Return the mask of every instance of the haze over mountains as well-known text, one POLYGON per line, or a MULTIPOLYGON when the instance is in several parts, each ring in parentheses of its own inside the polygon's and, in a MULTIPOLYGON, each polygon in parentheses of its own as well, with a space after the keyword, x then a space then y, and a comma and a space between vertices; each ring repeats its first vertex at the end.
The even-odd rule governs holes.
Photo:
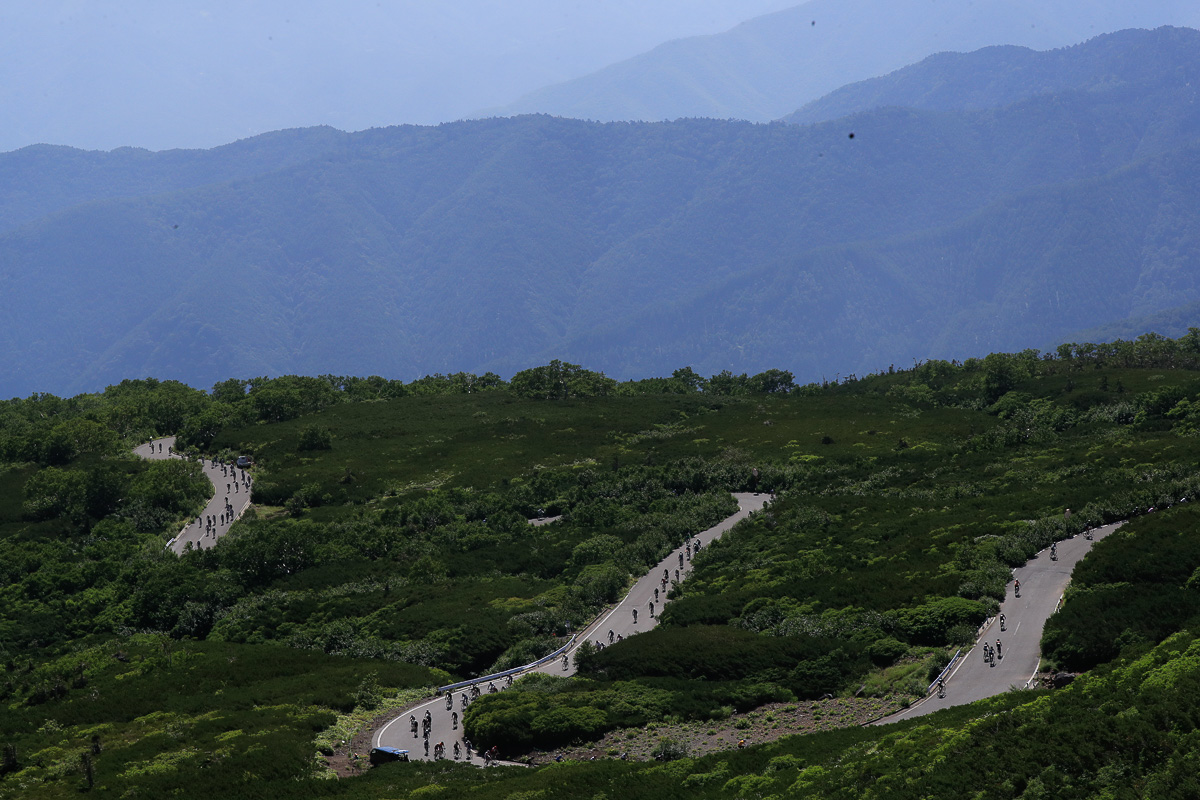
POLYGON ((666 120, 684 117, 730 118, 763 121, 776 119, 848 83, 882 75, 942 51, 971 51, 990 45, 1020 45, 1042 50, 1074 44, 1103 33, 1129 28, 1152 28, 1164 25, 1200 27, 1200 5, 1190 0, 973 0, 967 3, 930 0, 812 0, 801 5, 744 22, 729 32, 667 42, 649 51, 586 76, 531 92, 513 103, 483 112, 496 115, 540 113, 594 120, 666 120))
POLYGON ((209 147, 280 128, 329 124, 344 130, 408 123, 427 124, 462 118, 480 107, 503 103, 541 86, 579 76, 673 38, 722 31, 746 19, 791 5, 792 0, 604 0, 603 4, 581 0, 453 0, 406 0, 399 2, 348 0, 334 4, 275 0, 122 0, 118 3, 42 0, 0 4, 0 119, 0 152, 40 142, 103 149, 129 145, 153 148, 209 147))
POLYGON ((955 59, 933 59, 889 78, 888 91, 849 89, 848 117, 808 126, 699 120, 602 124, 537 116, 344 133, 325 128, 279 132, 208 151, 98 153, 43 146, 0 155, 0 183, 23 190, 0 205, 0 283, 8 323, 0 329, 0 395, 88 390, 131 376, 152 375, 207 386, 227 377, 286 373, 381 374, 408 380, 433 371, 513 371, 560 357, 620 377, 664 374, 689 363, 702 373, 786 368, 806 381, 924 359, 1045 345, 1072 331, 1200 301, 1194 209, 1200 205, 1200 31, 1167 28, 1116 33, 1063 52, 1035 53, 992 48, 955 59), (892 104, 964 76, 978 76, 960 107, 906 108, 892 104), (1023 84, 1050 89, 1015 101, 1007 73, 1019 62, 1023 84))

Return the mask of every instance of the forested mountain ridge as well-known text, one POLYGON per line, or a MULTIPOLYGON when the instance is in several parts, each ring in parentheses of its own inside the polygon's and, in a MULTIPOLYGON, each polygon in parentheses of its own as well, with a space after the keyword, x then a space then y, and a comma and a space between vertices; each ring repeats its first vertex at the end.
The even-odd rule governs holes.
POLYGON ((311 160, 320 155, 336 151, 349 136, 328 126, 272 132, 207 150, 174 150, 155 152, 127 147, 107 152, 81 150, 65 146, 35 145, 0 154, 0 185, 8 189, 0 194, 0 234, 21 224, 76 205, 97 200, 155 195, 244 178, 311 160))
POLYGON ((994 108, 1009 105, 1038 95, 1078 90, 1107 91, 1121 84, 1145 84, 1194 57, 1198 33, 1195 29, 1166 27, 1154 30, 1132 29, 1102 35, 1078 45, 1047 51, 1039 51, 1017 46, 994 46, 970 53, 942 52, 886 75, 844 86, 782 118, 786 123, 803 124, 826 121, 888 105, 946 111, 994 108))
MULTIPOLYGON (((154 373, 206 386, 230 374, 373 373, 408 379, 430 372, 509 372, 551 357, 591 364, 617 377, 666 371, 688 362, 705 373, 784 366, 807 380, 922 358, 1039 345, 1092 324, 1179 306, 1200 297, 1188 267, 1197 249, 1194 225, 1200 34, 1167 30, 1145 34, 1192 42, 1170 48, 1171 63, 1150 74, 1115 50, 1112 85, 1038 95, 1007 106, 970 111, 881 108, 813 126, 682 120, 672 123, 590 123, 542 116, 372 130, 356 134, 290 132, 315 154, 292 160, 276 153, 272 139, 250 142, 275 154, 261 163, 234 161, 215 183, 198 186, 162 179, 145 195, 85 201, 34 219, 0 236, 0 292, 13 299, 0 340, 0 395, 101 386, 124 375, 154 373)), ((56 161, 44 169, 65 185, 74 167, 56 161)), ((205 159, 205 154, 142 154, 138 160, 205 159)), ((89 160, 71 151, 37 151, 39 157, 89 160)), ((39 203, 63 205, 64 190, 50 189, 39 203)))
POLYGON ((1015 45, 1047 49, 1074 44, 1103 33, 1130 28, 1151 28, 1169 24, 1200 27, 1200 9, 1185 0, 976 0, 970 3, 931 3, 924 0, 813 0, 793 8, 752 19, 722 34, 677 40, 578 79, 543 88, 489 114, 545 113, 596 120, 661 120, 699 116, 764 121, 779 118, 845 84, 879 76, 943 51, 971 51, 991 45, 1015 45))

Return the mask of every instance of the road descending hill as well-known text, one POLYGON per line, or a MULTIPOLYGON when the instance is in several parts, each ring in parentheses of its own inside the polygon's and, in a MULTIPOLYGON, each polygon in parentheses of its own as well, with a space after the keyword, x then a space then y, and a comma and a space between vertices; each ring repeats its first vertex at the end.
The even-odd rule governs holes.
POLYGON ((1055 558, 1048 547, 1025 565, 1013 571, 1013 579, 997 616, 991 619, 981 632, 977 645, 964 653, 946 680, 945 698, 935 693, 910 708, 882 720, 877 725, 903 720, 1000 694, 1012 688, 1028 688, 1035 678, 1041 658, 1040 643, 1046 621, 1057 608, 1069 583, 1076 564, 1086 556, 1095 542, 1103 539, 1124 523, 1117 522, 1091 530, 1091 537, 1080 535, 1058 542, 1055 558), (1001 642, 997 659, 986 658, 984 644, 995 645, 1001 642), (1004 631, 1000 627, 999 614, 1005 615, 1004 631))
POLYGON ((412 759, 433 760, 434 748, 439 742, 445 745, 445 758, 458 759, 453 747, 458 742, 463 759, 481 764, 483 760, 469 757, 464 738, 462 715, 472 699, 476 688, 481 692, 502 691, 523 675, 539 672, 557 675, 572 675, 576 672, 572 655, 582 642, 593 640, 600 643, 619 637, 626 638, 654 628, 659 622, 653 608, 661 609, 666 600, 666 589, 684 580, 690 570, 690 557, 696 542, 705 548, 738 523, 767 504, 771 495, 760 493, 735 493, 740 510, 717 525, 697 534, 686 543, 669 554, 636 583, 618 605, 599 617, 573 640, 574 644, 563 651, 563 661, 556 658, 509 677, 483 678, 406 710, 382 726, 373 736, 373 746, 408 749, 412 759), (426 714, 430 720, 428 737, 424 736, 426 714), (656 589, 661 600, 654 603, 656 589))
MULTIPOLYGON (((196 549, 212 548, 251 504, 252 478, 250 474, 232 464, 223 464, 214 460, 200 458, 203 472, 213 486, 213 493, 199 517, 191 522, 168 543, 168 548, 180 555, 190 546, 196 549)), ((176 436, 169 436, 155 439, 134 449, 135 454, 152 460, 184 458, 174 451, 176 436)))

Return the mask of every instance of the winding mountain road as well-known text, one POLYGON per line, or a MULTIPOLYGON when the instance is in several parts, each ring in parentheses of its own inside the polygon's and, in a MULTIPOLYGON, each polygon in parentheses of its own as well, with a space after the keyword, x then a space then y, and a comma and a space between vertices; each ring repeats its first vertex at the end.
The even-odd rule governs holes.
MULTIPOLYGON (((190 543, 194 549, 210 548, 228 532, 232 523, 238 519, 250 505, 252 478, 250 474, 231 465, 224 465, 213 460, 201 459, 203 471, 213 486, 213 494, 199 518, 190 522, 167 546, 174 552, 181 555, 190 543)), ((173 451, 176 437, 170 436, 153 440, 134 449, 135 454, 150 460, 160 460, 185 457, 173 451)))
MULTIPOLYGON (((671 553, 639 580, 614 608, 601 615, 578 636, 567 653, 566 668, 561 660, 554 660, 513 676, 514 680, 535 672, 568 676, 575 674, 574 651, 585 641, 607 644, 609 631, 624 638, 650 630, 658 624, 658 614, 666 600, 662 579, 666 570, 670 583, 684 580, 691 570, 690 552, 698 539, 702 549, 754 512, 763 508, 771 497, 767 494, 735 493, 740 510, 715 526, 696 535, 671 553), (654 601, 654 588, 659 589, 659 601, 654 601), (650 602, 654 602, 654 616, 650 614, 650 602), (636 623, 632 614, 635 609, 638 613, 636 623)), ((454 759, 453 744, 459 742, 462 760, 467 760, 462 723, 465 697, 469 705, 469 686, 437 697, 408 709, 376 731, 372 738, 372 747, 390 747, 409 750, 412 760, 432 760, 435 744, 445 743, 445 758, 454 759), (422 721, 428 711, 431 723, 428 754, 425 749, 422 721), (415 717, 418 723, 417 733, 413 732, 412 721, 415 717)), ((508 686, 506 678, 490 682, 482 680, 477 686, 482 694, 490 691, 489 682, 499 692, 508 686)), ((472 763, 483 764, 476 753, 472 763)), ((504 765, 510 762, 491 762, 504 765)))
POLYGON ((1036 674, 1040 660, 1040 641, 1045 623, 1057 607, 1070 581, 1074 567, 1090 550, 1093 544, 1107 536, 1124 523, 1117 522, 1092 530, 1093 541, 1081 534, 1057 543, 1057 559, 1052 559, 1049 548, 1042 551, 1012 574, 1020 584, 1020 596, 1015 593, 1015 582, 1010 582, 999 612, 1005 616, 1005 631, 1000 631, 999 616, 986 623, 976 643, 957 663, 947 679, 945 698, 932 694, 909 708, 873 723, 885 724, 915 717, 1000 694, 1013 687, 1024 688, 1029 686, 1036 674), (1001 641, 1001 657, 991 661, 985 660, 983 642, 995 643, 1001 641))
MULTIPOLYGON (((1040 640, 1045 623, 1058 606, 1076 565, 1098 542, 1124 524, 1119 522, 1091 530, 1092 538, 1080 535, 1057 543, 1057 557, 1052 559, 1048 548, 1014 571, 999 613, 1006 618, 1003 631, 998 616, 986 622, 974 646, 959 659, 947 676, 945 698, 932 694, 908 708, 871 724, 880 725, 920 716, 1031 685, 1040 664, 1040 640), (983 643, 1001 642, 1001 657, 987 660, 983 643)), ((601 646, 655 628, 670 587, 687 578, 696 541, 704 548, 750 514, 763 508, 770 498, 767 494, 736 493, 739 511, 689 540, 640 578, 616 607, 601 615, 574 639, 564 656, 513 675, 514 680, 536 672, 570 677, 576 672, 573 654, 585 640, 601 646)), ((373 733, 372 746, 405 749, 413 760, 432 760, 435 744, 445 743, 445 758, 483 763, 478 753, 469 758, 463 737, 462 714, 471 700, 469 686, 434 698, 408 709, 373 733), (428 712, 431 725, 426 749, 421 722, 428 712), (459 756, 452 750, 456 742, 461 746, 459 756), (412 718, 419 723, 415 733, 411 726, 412 718)), ((250 504, 251 476, 233 466, 202 459, 203 470, 215 489, 200 518, 190 523, 168 545, 175 553, 182 553, 190 543, 193 548, 213 547, 250 504)), ((134 449, 136 455, 153 460, 184 457, 173 451, 175 436, 154 439, 134 449)), ((501 691, 510 684, 506 678, 478 684, 479 692, 501 691)), ((534 525, 554 524, 559 517, 531 520, 534 525)), ((496 766, 511 762, 491 761, 496 766)))

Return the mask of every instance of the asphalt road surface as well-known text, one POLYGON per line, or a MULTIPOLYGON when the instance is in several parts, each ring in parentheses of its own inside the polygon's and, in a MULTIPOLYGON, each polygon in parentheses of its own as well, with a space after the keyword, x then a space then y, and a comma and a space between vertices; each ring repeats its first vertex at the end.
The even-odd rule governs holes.
MULTIPOLYGON (((635 584, 626 596, 615 608, 599 616, 576 641, 568 657, 566 670, 560 661, 553 661, 531 671, 560 675, 573 675, 575 670, 572 653, 585 640, 607 642, 608 631, 612 630, 614 641, 617 635, 626 637, 655 628, 665 594, 662 580, 665 569, 670 581, 683 580, 692 568, 687 548, 699 539, 702 549, 753 512, 763 508, 770 498, 768 494, 739 493, 734 495, 739 505, 739 511, 712 528, 693 536, 688 543, 674 551, 635 584), (659 602, 655 602, 654 617, 649 614, 649 603, 654 601, 654 588, 659 588, 659 602), (637 623, 633 621, 633 609, 638 609, 637 623)), ((373 737, 373 747, 383 746, 409 750, 411 760, 431 760, 436 743, 444 743, 446 759, 454 759, 453 745, 457 741, 460 746, 460 760, 467 761, 462 725, 463 698, 470 702, 470 687, 450 693, 450 707, 444 694, 405 711, 396 719, 380 728, 373 737), (428 754, 425 749, 423 718, 429 712, 431 723, 428 754), (415 735, 412 730, 412 717, 419 724, 415 735)), ((501 691, 509 686, 506 678, 494 682, 494 690, 501 691)), ((490 693, 492 686, 485 682, 478 684, 480 694, 490 693)), ((475 753, 470 762, 483 767, 483 759, 475 753)), ((512 762, 496 761, 492 765, 508 765, 512 762)))
MULTIPOLYGON (((189 543, 195 548, 208 548, 214 546, 219 538, 228 533, 230 526, 250 505, 252 481, 250 474, 231 465, 222 465, 206 458, 203 462, 203 471, 213 485, 214 492, 198 520, 194 519, 176 537, 170 544, 170 549, 181 554, 189 543)), ((135 455, 154 460, 183 457, 173 452, 175 437, 171 436, 153 440, 134 449, 135 455)))
POLYGON ((1057 543, 1057 559, 1052 559, 1049 549, 1042 551, 1023 566, 1015 570, 1000 611, 1005 617, 1005 630, 1001 632, 998 616, 987 623, 975 645, 958 662, 946 682, 946 697, 940 698, 934 693, 905 710, 880 720, 875 724, 885 724, 926 714, 1000 694, 1014 687, 1024 688, 1029 686, 1037 671, 1040 660, 1040 641, 1045 622, 1056 608, 1068 584, 1075 565, 1087 554, 1094 542, 1102 539, 1123 524, 1119 522, 1092 530, 1093 542, 1082 534, 1057 543), (990 642, 994 649, 998 639, 1001 643, 1000 657, 991 661, 985 660, 983 642, 990 642), (1015 580, 1020 582, 1020 596, 1015 593, 1015 580))
POLYGON ((700 542, 702 549, 755 511, 762 509, 770 498, 770 494, 734 493, 740 510, 715 526, 695 536, 686 544, 673 551, 638 581, 625 597, 615 608, 602 615, 581 634, 568 653, 565 669, 562 661, 549 662, 535 671, 559 675, 575 675, 573 653, 585 641, 607 646, 611 637, 613 641, 653 629, 656 625, 670 587, 683 580, 691 571, 691 552, 687 546, 700 542))

